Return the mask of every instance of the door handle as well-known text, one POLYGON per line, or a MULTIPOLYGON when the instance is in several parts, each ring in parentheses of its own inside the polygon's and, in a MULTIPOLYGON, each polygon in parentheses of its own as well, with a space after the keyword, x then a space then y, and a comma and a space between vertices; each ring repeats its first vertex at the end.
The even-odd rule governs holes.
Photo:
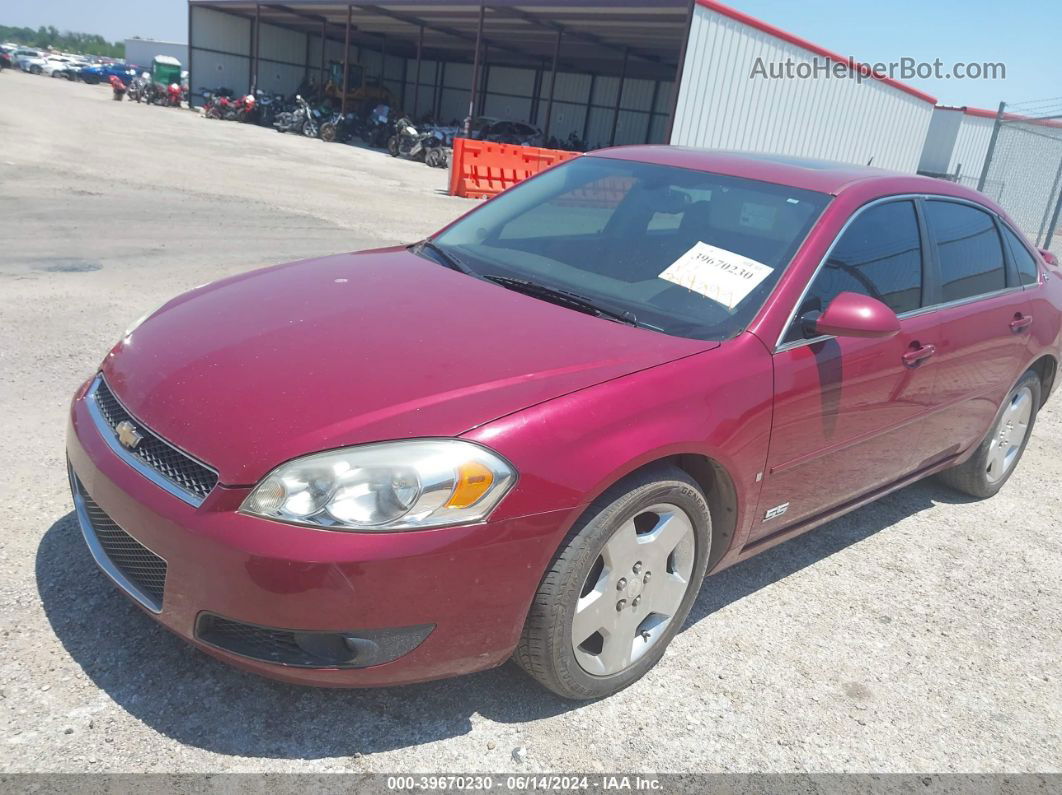
POLYGON ((1018 313, 1010 323, 1009 326, 1013 333, 1020 333, 1028 329, 1031 325, 1033 321, 1032 316, 1018 313))
POLYGON ((911 367, 916 366, 936 353, 936 349, 934 345, 930 345, 920 346, 905 353, 902 357, 904 365, 911 367))

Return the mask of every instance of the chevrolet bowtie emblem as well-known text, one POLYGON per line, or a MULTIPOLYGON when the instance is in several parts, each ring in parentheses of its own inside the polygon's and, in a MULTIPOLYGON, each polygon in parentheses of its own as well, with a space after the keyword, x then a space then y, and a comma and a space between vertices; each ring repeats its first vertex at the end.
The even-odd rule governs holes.
POLYGON ((143 439, 143 437, 132 423, 126 420, 118 424, 115 429, 120 443, 129 450, 134 450, 140 443, 143 439))

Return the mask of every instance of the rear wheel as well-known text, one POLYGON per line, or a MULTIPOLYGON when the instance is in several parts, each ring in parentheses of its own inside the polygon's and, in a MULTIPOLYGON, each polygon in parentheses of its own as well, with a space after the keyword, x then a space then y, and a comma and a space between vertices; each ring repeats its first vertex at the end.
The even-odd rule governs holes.
POLYGON ((986 498, 995 495, 1012 475, 1023 454, 1034 426, 1041 400, 1041 384, 1037 374, 1031 370, 1026 372, 1008 394, 992 429, 969 460, 958 466, 940 473, 939 479, 956 489, 975 497, 986 498))
POLYGON ((584 700, 608 696, 635 682, 656 664, 688 615, 704 577, 711 540, 711 521, 705 498, 696 484, 680 469, 670 465, 655 467, 627 478, 594 502, 570 533, 536 593, 514 660, 537 681, 564 698, 584 700))

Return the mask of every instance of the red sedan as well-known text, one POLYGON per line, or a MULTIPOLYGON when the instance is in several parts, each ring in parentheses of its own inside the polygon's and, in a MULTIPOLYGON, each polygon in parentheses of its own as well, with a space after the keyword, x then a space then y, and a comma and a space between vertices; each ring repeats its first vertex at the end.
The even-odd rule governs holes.
POLYGON ((241 668, 300 684, 358 686, 415 682, 489 668, 512 658, 549 689, 574 700, 604 696, 631 684, 658 662, 697 598, 702 578, 930 474, 976 497, 992 497, 1012 475, 1054 381, 1062 342, 1062 276, 1053 257, 1030 246, 1003 211, 981 195, 948 182, 835 164, 656 147, 631 147, 576 158, 500 195, 419 244, 283 265, 218 281, 174 299, 130 328, 73 400, 68 438, 71 485, 84 538, 101 569, 159 622, 206 651, 241 668))

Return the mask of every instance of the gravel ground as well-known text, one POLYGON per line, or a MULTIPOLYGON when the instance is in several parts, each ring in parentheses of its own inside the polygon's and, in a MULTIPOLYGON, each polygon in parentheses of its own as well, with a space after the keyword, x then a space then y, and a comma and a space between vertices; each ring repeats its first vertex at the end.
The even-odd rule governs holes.
POLYGON ((540 689, 511 665, 455 680, 387 690, 325 691, 280 685, 229 669, 157 627, 97 572, 78 534, 65 481, 63 439, 68 399, 129 321, 174 294, 219 276, 286 260, 416 239, 472 206, 444 195, 445 173, 369 151, 200 118, 186 111, 114 103, 109 90, 8 72, 0 75, 0 548, 0 718, 3 728, 0 771, 418 771, 974 771, 1062 771, 1062 494, 1062 403, 1057 399, 1044 410, 1020 469, 1002 493, 988 502, 971 502, 932 482, 918 484, 708 580, 685 628, 659 666, 640 683, 605 701, 587 705, 566 704, 540 689), (527 749, 524 762, 512 761, 514 748, 527 749))

